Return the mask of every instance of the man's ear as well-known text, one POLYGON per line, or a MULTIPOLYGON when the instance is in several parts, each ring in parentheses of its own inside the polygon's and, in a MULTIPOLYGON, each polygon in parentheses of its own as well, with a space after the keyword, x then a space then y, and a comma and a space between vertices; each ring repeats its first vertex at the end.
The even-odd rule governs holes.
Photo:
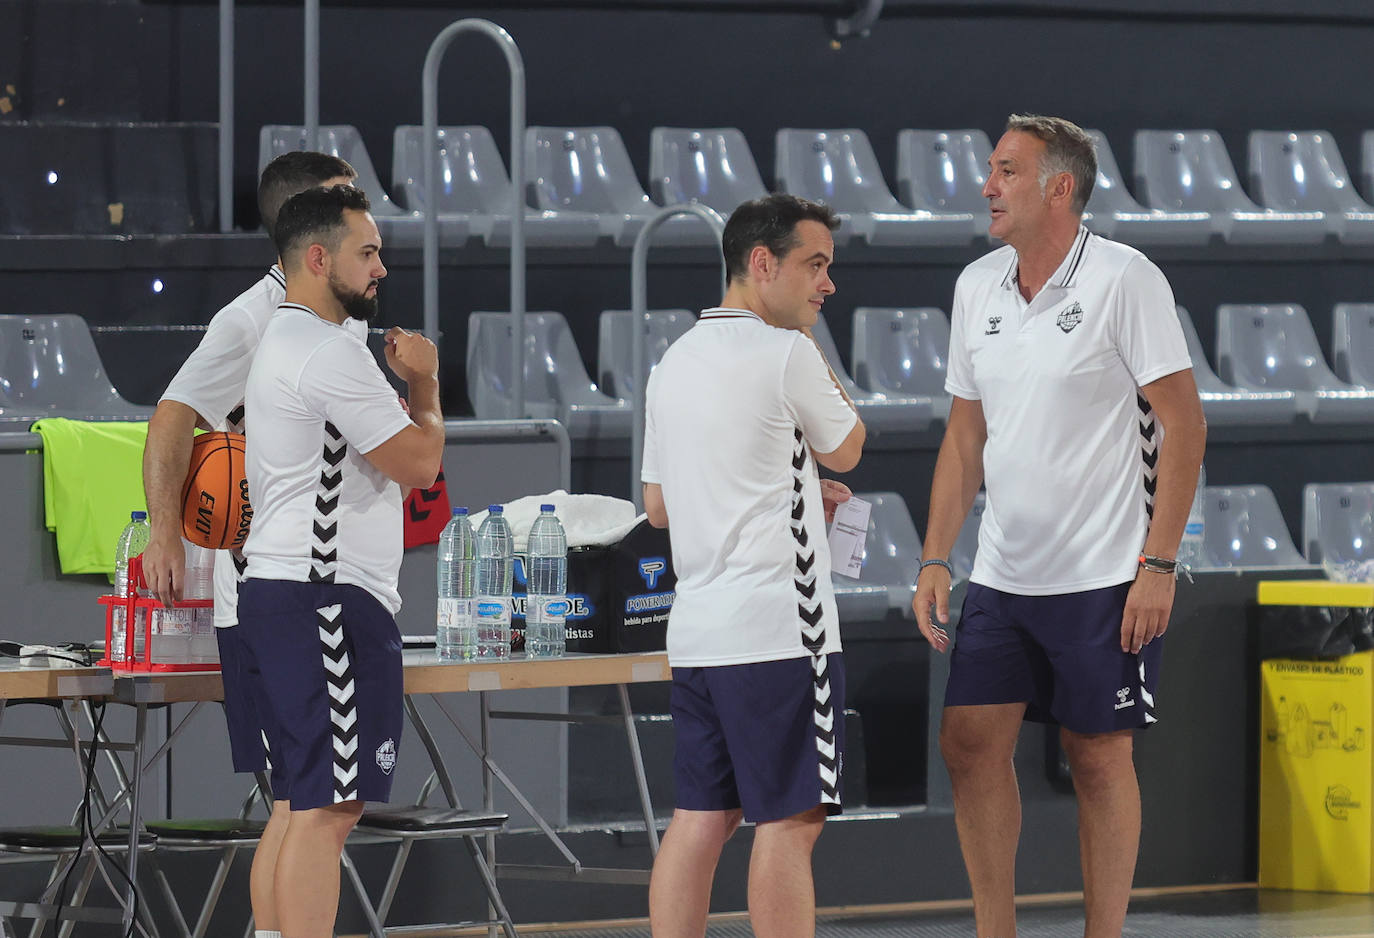
POLYGON ((757 245, 750 250, 749 263, 750 269, 756 279, 763 281, 771 280, 776 271, 777 262, 775 257, 769 249, 762 245, 757 245))
POLYGON ((311 274, 324 277, 328 275, 330 255, 326 248, 321 244, 312 242, 306 250, 303 259, 303 264, 311 274))

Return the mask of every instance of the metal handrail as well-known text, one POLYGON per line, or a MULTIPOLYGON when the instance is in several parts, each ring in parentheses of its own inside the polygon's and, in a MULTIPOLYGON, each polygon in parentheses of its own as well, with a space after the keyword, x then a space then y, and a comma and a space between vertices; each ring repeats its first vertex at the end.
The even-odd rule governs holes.
POLYGON ((437 88, 439 67, 447 45, 460 33, 472 31, 483 33, 498 43, 504 53, 510 72, 510 180, 511 191, 510 306, 512 330, 511 357, 511 385, 514 417, 525 417, 525 387, 523 361, 525 330, 525 288, 526 282, 524 186, 525 86, 524 66, 517 44, 505 29, 486 19, 468 18, 454 22, 440 32, 428 50, 423 68, 422 99, 424 134, 424 174, 427 198, 423 213, 423 297, 424 331, 437 345, 440 341, 438 302, 438 220, 436 207, 439 194, 437 88))
POLYGON ((218 78, 219 88, 218 189, 219 228, 221 233, 233 232, 234 110, 234 0, 219 0, 219 65, 218 78))
POLYGON ((305 149, 316 151, 319 147, 318 137, 320 120, 319 110, 320 26, 320 0, 304 0, 304 74, 303 78, 304 92, 304 113, 305 149))
MULTIPOLYGON (((716 236, 718 249, 725 225, 723 217, 711 207, 698 203, 685 203, 665 207, 650 218, 638 234, 633 247, 631 263, 631 309, 632 331, 631 370, 633 385, 632 404, 634 413, 631 446, 630 497, 638 512, 643 510, 642 486, 640 480, 645 430, 646 368, 641 327, 647 324, 647 256, 653 233, 669 219, 678 215, 694 215, 708 225, 716 236)), ((721 296, 725 293, 727 282, 726 264, 721 254, 721 296)))

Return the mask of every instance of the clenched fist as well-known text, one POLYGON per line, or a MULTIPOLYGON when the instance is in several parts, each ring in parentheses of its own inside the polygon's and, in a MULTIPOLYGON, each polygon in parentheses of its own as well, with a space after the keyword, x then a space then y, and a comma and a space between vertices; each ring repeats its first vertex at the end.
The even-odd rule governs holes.
POLYGON ((433 342, 420 333, 410 332, 400 327, 392 327, 385 336, 386 348, 385 353, 388 366, 396 375, 409 384, 418 380, 437 379, 438 363, 437 349, 433 342))

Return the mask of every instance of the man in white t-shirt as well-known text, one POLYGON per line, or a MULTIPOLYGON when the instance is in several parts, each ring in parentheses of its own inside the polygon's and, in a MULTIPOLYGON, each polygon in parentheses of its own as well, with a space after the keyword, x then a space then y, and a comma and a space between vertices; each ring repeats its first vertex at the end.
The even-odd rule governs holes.
MULTIPOLYGON (((245 432, 243 406, 245 382, 263 331, 285 294, 285 275, 277 264, 260 280, 214 315, 204 336, 167 388, 149 422, 143 465, 144 488, 150 515, 151 537, 143 556, 144 571, 153 594, 169 605, 183 597, 185 559, 181 538, 181 493, 188 471, 194 428, 245 432)), ((236 611, 238 586, 243 560, 236 552, 218 551, 215 558, 214 615, 224 686, 224 705, 234 771, 259 772, 268 768, 267 737, 245 687, 236 611)), ((309 188, 351 183, 357 175, 345 160, 321 152, 295 151, 276 158, 262 171, 257 200, 264 227, 271 238, 280 207, 292 196, 309 188)), ((277 792, 273 812, 255 851, 250 879, 250 895, 259 936, 277 931, 271 884, 276 855, 291 811, 283 789, 277 792)), ((274 789, 283 786, 279 775, 273 781, 274 789)))
POLYGON ((670 528, 677 587, 666 638, 673 679, 676 809, 654 865, 649 896, 654 935, 701 935, 705 932, 712 878, 722 847, 744 817, 756 825, 749 882, 750 919, 759 936, 814 934, 814 892, 810 855, 827 815, 841 811, 844 673, 825 528, 826 502, 844 500, 848 489, 824 496, 815 464, 846 472, 859 462, 865 429, 809 333, 834 286, 829 277, 837 218, 829 208, 783 194, 743 204, 731 216, 722 239, 729 280, 722 306, 704 311, 695 327, 671 346, 648 380, 643 468, 644 501, 651 523, 670 528))
POLYGON ((1140 797, 1132 759, 1133 732, 1154 723, 1159 662, 1175 591, 1175 558, 1203 458, 1206 428, 1171 290, 1161 272, 1140 252, 1089 233, 1080 220, 1095 180, 1096 160, 1091 137, 1061 118, 1013 115, 989 162, 990 234, 1008 245, 967 266, 956 284, 946 387, 954 399, 933 479, 923 561, 913 605, 922 632, 939 652, 948 649, 949 552, 981 483, 988 490, 976 558, 953 648, 940 743, 953 785, 956 823, 973 893, 978 936, 1015 934, 1014 879, 1021 808, 1012 758, 1022 719, 1059 724, 1077 795, 1086 910, 1084 938, 1117 938, 1123 927, 1139 844, 1140 797))
POLYGON ((400 607, 397 583, 403 548, 401 486, 429 488, 437 478, 444 440, 435 348, 424 336, 394 328, 387 333, 386 363, 408 386, 408 415, 359 334, 345 327, 350 319, 368 321, 376 314, 378 282, 387 274, 380 258, 381 239, 365 195, 348 185, 302 191, 281 207, 274 236, 287 282, 286 297, 265 329, 245 389, 248 482, 255 514, 244 552, 248 564, 239 595, 239 621, 252 693, 274 739, 292 810, 275 868, 276 911, 281 932, 291 938, 330 938, 337 911, 340 852, 366 801, 388 801, 402 730, 401 640, 393 617, 400 607))

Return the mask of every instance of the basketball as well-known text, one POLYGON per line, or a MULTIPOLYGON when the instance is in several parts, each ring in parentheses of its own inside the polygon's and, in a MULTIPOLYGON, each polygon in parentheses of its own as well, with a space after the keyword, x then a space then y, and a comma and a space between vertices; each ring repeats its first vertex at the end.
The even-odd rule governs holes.
POLYGON ((198 434, 193 445, 187 478, 183 488, 181 509, 184 537, 193 544, 212 549, 240 548, 246 539, 252 516, 245 471, 245 438, 239 434, 218 431, 198 434))

